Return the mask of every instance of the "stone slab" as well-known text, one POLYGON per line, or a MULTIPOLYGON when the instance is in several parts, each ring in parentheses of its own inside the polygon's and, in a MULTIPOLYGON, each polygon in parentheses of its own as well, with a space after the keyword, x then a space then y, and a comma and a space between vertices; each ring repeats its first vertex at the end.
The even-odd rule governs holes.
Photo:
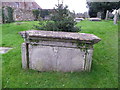
POLYGON ((31 30, 27 31, 23 31, 18 33, 21 35, 24 39, 26 34, 27 35, 27 39, 33 39, 38 38, 39 39, 40 38, 47 39, 45 38, 49 39, 47 38, 52 39, 57 39, 61 40, 64 39, 64 41, 67 40, 72 40, 80 42, 82 41, 86 43, 90 43, 94 44, 100 41, 101 39, 98 37, 92 34, 82 33, 76 33, 66 32, 62 32, 48 31, 34 30, 31 30))
POLYGON ((29 53, 29 62, 30 62, 29 64, 31 69, 37 70, 40 71, 62 71, 67 72, 80 71, 84 70, 84 66, 85 52, 79 49, 75 48, 71 48, 59 47, 43 46, 30 46, 29 49, 30 50, 29 53))
POLYGON ((5 54, 6 53, 11 49, 13 48, 5 47, 0 47, 0 54, 5 54))

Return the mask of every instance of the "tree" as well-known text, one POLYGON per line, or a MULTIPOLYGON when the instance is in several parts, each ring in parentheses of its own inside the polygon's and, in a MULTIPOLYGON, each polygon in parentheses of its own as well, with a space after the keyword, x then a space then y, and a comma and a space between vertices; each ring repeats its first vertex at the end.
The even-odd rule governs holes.
POLYGON ((101 18, 104 19, 105 19, 106 14, 107 10, 110 12, 111 12, 116 9, 119 9, 120 7, 120 2, 87 2, 87 4, 89 8, 89 13, 90 17, 96 17, 97 16, 97 12, 101 12, 102 14, 101 18))
POLYGON ((40 12, 39 10, 34 10, 32 11, 35 18, 34 20, 37 21, 39 16, 40 12))
POLYGON ((40 9, 40 18, 41 16, 44 20, 45 16, 46 16, 50 14, 49 9, 40 9))
POLYGON ((54 16, 51 17, 52 21, 48 21, 45 23, 40 23, 39 22, 40 26, 36 26, 36 28, 42 30, 40 29, 44 30, 57 31, 74 32, 77 32, 81 30, 79 28, 75 26, 77 24, 74 20, 73 14, 72 16, 69 10, 68 11, 68 6, 65 6, 64 8, 63 4, 59 4, 55 6, 57 7, 57 8, 53 10, 53 14, 52 15, 54 16))

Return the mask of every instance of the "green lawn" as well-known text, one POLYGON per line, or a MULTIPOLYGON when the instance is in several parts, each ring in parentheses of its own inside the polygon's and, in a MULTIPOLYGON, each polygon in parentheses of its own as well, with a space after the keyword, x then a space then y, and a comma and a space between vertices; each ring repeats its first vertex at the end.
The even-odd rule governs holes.
POLYGON ((29 21, 21 25, 17 25, 14 23, 8 24, 4 24, 2 27, 2 46, 7 47, 12 47, 14 48, 7 53, 2 55, 2 87, 5 88, 113 88, 118 87, 118 29, 117 25, 113 25, 113 21, 90 22, 92 21, 83 21, 77 24, 78 26, 82 26, 82 31, 80 32, 94 34, 101 38, 103 40, 94 46, 94 50, 92 68, 91 72, 76 72, 72 73, 52 72, 39 72, 31 70, 25 70, 21 68, 21 45, 24 41, 18 33, 18 32, 26 30, 32 29, 32 25, 38 23, 29 21))

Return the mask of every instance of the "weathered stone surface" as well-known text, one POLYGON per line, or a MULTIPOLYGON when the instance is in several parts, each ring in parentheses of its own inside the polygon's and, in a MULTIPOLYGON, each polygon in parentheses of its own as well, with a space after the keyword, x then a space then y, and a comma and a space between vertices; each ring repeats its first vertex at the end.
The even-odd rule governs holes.
POLYGON ((25 38, 25 43, 22 44, 22 67, 27 69, 28 68, 40 71, 59 71, 66 72, 83 71, 90 71, 91 67, 93 50, 93 44, 94 44, 100 41, 101 39, 96 36, 92 34, 78 33, 60 32, 46 31, 42 31, 33 30, 29 31, 25 31, 19 33, 25 38))
POLYGON ((118 13, 116 9, 114 16, 113 21, 114 19, 114 24, 117 24, 118 18, 118 13))
POLYGON ((33 69, 40 71, 49 71, 47 70, 62 71, 66 72, 77 71, 84 70, 84 66, 85 52, 83 50, 75 48, 58 47, 44 46, 30 46, 29 48, 30 52, 29 50, 30 59, 29 57, 30 64, 30 68, 33 69))

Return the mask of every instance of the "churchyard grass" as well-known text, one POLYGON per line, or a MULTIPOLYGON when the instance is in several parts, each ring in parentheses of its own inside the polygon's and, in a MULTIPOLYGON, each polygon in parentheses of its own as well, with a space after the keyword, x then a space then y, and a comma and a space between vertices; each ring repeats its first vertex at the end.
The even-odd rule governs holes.
POLYGON ((37 24, 39 22, 26 21, 26 22, 20 25, 16 25, 15 23, 5 24, 2 25, 2 46, 5 47, 10 47, 14 48, 7 53, 2 55, 2 87, 5 88, 114 88, 118 87, 118 29, 117 25, 114 25, 112 21, 103 21, 99 22, 85 21, 80 22, 76 25, 81 26, 82 26, 82 33, 87 33, 94 34, 102 39, 99 43, 94 45, 94 50, 92 67, 91 72, 75 72, 71 73, 53 72, 40 72, 32 70, 25 70, 21 68, 21 45, 24 41, 18 33, 18 32, 32 29, 33 24, 37 24))

